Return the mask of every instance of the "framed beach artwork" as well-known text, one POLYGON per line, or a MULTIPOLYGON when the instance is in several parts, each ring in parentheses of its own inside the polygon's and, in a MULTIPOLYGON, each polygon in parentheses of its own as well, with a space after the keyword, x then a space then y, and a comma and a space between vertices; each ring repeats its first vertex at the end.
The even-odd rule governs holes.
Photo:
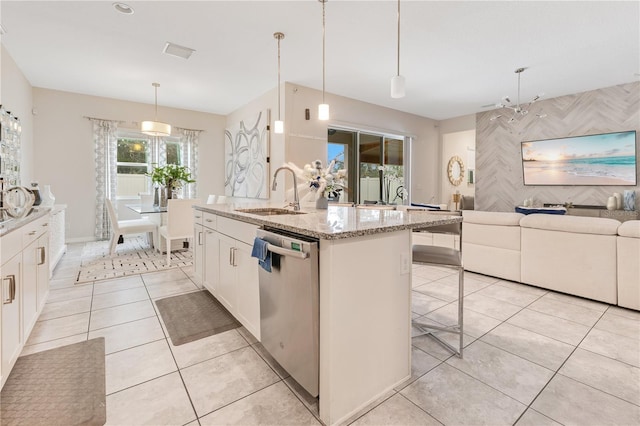
POLYGON ((580 185, 603 186, 637 186, 636 131, 631 131, 620 132, 534 141, 524 141, 521 145, 524 185, 580 185))
POLYGON ((225 196, 266 199, 270 198, 268 185, 269 179, 269 166, 268 162, 269 152, 269 110, 267 109, 254 116, 240 121, 237 125, 225 130, 225 196))

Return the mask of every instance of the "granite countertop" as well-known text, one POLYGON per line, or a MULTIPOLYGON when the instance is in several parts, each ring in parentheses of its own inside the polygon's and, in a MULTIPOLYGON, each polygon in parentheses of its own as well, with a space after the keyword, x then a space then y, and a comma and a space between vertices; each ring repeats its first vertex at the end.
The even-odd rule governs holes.
POLYGON ((13 218, 0 222, 0 237, 1 237, 10 233, 13 231, 18 229, 33 221, 38 219, 50 213, 52 209, 47 207, 35 207, 30 214, 23 218, 17 219, 13 219, 13 218))
POLYGON ((331 240, 349 238, 408 229, 417 229, 462 222, 462 217, 428 213, 424 211, 380 210, 373 208, 361 208, 338 206, 330 206, 325 210, 305 207, 301 209, 302 214, 263 216, 246 212, 237 211, 237 209, 282 208, 282 203, 231 203, 229 204, 218 204, 196 205, 195 209, 238 220, 262 226, 267 226, 321 239, 331 240))

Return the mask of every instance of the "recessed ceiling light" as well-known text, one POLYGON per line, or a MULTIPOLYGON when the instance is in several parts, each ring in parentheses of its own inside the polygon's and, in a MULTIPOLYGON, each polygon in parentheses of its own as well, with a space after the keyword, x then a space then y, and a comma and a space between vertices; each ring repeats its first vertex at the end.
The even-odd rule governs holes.
POLYGON ((163 50, 163 53, 185 59, 189 59, 192 54, 196 50, 186 47, 182 46, 169 42, 167 42, 163 50))
POLYGON ((129 15, 134 13, 134 9, 128 5, 124 3, 118 2, 112 4, 115 9, 120 13, 129 15))

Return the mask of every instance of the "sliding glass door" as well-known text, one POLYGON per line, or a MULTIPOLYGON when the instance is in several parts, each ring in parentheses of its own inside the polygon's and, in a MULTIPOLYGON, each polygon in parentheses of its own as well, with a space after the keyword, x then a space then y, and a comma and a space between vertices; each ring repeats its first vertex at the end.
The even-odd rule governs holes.
POLYGON ((346 129, 330 128, 328 132, 328 162, 335 161, 335 170, 341 169, 347 177, 348 189, 341 197, 340 201, 356 202, 362 204, 369 203, 402 204, 408 197, 408 158, 410 138, 346 129))

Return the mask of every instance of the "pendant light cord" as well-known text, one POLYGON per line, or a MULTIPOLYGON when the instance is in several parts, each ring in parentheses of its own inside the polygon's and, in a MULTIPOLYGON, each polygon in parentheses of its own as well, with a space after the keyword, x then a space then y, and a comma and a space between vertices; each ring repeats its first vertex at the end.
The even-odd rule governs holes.
POLYGON ((280 72, 280 41, 283 36, 278 36, 277 40, 278 42, 278 119, 280 122, 281 116, 281 111, 280 94, 280 81, 281 77, 280 72))
POLYGON ((397 74, 399 77, 400 73, 400 0, 398 0, 397 11, 397 74))
POLYGON ((325 102, 325 37, 326 39, 325 32, 325 5, 327 0, 321 0, 322 4, 322 61, 323 65, 322 78, 323 82, 322 97, 323 105, 325 102))

